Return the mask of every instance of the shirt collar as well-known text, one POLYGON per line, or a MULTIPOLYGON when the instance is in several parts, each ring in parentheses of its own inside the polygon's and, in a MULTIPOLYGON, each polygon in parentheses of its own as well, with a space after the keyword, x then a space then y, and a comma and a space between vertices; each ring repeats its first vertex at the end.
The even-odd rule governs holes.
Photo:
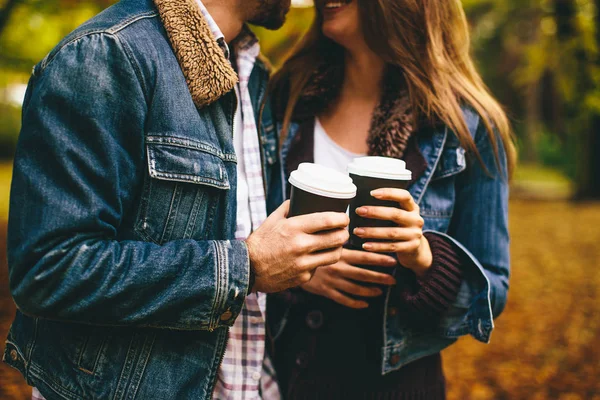
POLYGON ((201 0, 196 0, 196 1, 203 16, 204 17, 211 32, 218 44, 223 50, 225 57, 229 59, 230 53, 229 47, 226 42, 224 36, 222 32, 208 11, 204 5, 201 0))

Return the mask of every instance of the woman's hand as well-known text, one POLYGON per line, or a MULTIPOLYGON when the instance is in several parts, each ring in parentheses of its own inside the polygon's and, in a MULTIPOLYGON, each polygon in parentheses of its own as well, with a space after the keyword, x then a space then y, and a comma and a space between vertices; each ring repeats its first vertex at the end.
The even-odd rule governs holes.
POLYGON ((383 239, 387 242, 368 242, 363 245, 364 249, 371 252, 391 253, 395 252, 401 265, 412 270, 418 276, 423 276, 432 264, 432 254, 429 244, 422 231, 424 220, 420 215, 418 206, 408 191, 400 189, 386 188, 372 191, 371 195, 377 199, 397 202, 400 208, 371 206, 362 206, 355 210, 357 214, 363 217, 394 222, 398 226, 392 227, 376 228, 360 227, 356 228, 353 233, 362 239, 383 239))
POLYGON ((348 294, 361 297, 376 297, 384 294, 379 287, 361 285, 359 282, 390 286, 396 283, 395 279, 392 275, 373 271, 360 267, 356 265, 367 265, 392 268, 398 264, 394 257, 361 251, 343 249, 341 260, 337 263, 329 266, 319 267, 310 281, 300 287, 311 293, 326 297, 346 307, 360 309, 369 307, 367 301, 351 298, 348 294))

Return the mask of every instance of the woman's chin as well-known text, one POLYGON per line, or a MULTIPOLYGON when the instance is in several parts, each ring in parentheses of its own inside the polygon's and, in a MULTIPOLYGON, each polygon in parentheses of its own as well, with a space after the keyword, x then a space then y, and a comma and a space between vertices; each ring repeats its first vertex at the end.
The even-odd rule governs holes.
POLYGON ((334 26, 327 24, 323 24, 322 31, 324 36, 341 45, 344 46, 344 44, 352 41, 352 36, 350 30, 341 26, 334 26))

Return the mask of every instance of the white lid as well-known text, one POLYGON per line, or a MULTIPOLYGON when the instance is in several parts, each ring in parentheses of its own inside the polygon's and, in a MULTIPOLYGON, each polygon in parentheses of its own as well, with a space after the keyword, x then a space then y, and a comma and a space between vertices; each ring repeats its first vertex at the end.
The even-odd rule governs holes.
POLYGON ((298 168, 290 174, 289 182, 296 187, 310 193, 325 197, 340 199, 351 199, 355 197, 357 189, 349 176, 330 168, 315 164, 309 163, 301 163, 298 168))
POLYGON ((355 175, 377 178, 395 180, 411 180, 412 174, 410 170, 406 169, 406 163, 399 159, 386 157, 372 156, 367 157, 362 157, 354 159, 353 162, 348 165, 348 172, 355 175))

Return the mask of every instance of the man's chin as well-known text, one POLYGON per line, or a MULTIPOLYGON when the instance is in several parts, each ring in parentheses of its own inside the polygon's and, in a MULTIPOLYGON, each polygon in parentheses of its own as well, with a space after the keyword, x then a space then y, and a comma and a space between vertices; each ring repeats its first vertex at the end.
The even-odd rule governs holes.
POLYGON ((249 21, 250 24, 258 26, 265 28, 269 30, 277 30, 281 28, 285 22, 286 20, 286 16, 282 16, 281 18, 274 18, 266 20, 255 20, 249 21))

